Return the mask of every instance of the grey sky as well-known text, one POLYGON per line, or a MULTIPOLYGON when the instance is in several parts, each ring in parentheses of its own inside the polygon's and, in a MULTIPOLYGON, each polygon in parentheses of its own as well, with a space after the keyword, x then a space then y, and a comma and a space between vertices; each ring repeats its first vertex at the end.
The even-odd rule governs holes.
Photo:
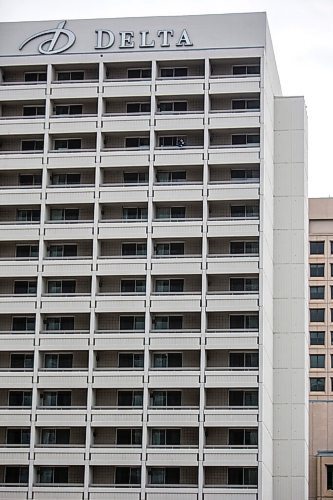
POLYGON ((197 14, 236 12, 267 11, 283 91, 285 95, 305 95, 309 119, 309 196, 333 196, 333 162, 330 157, 331 131, 330 116, 333 116, 333 99, 328 99, 333 87, 333 38, 332 34, 333 16, 333 0, 165 0, 54 0, 54 2, 42 0, 0 0, 0 21, 40 20, 45 19, 105 18, 135 16, 197 14))

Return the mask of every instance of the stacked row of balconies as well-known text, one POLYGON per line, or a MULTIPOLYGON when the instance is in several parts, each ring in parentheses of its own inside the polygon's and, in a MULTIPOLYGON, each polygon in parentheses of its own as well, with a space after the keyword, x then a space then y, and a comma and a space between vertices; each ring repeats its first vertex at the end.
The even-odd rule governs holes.
POLYGON ((2 68, 0 87, 0 186, 0 336, 5 347, 0 356, 0 452, 0 498, 62 498, 98 500, 103 498, 132 500, 165 498, 191 500, 211 500, 233 497, 253 500, 257 497, 260 421, 259 360, 259 296, 260 70, 259 58, 198 61, 111 63, 2 68))

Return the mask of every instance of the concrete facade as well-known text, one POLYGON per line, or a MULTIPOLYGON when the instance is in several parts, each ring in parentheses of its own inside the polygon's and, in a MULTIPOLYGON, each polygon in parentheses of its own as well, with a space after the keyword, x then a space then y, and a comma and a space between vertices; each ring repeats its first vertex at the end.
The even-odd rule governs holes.
POLYGON ((308 494, 307 247, 307 124, 303 97, 283 98, 265 14, 250 14, 6 23, 0 25, 0 241, 0 328, 3 350, 0 354, 0 448, 0 499, 143 500, 305 500, 308 494))

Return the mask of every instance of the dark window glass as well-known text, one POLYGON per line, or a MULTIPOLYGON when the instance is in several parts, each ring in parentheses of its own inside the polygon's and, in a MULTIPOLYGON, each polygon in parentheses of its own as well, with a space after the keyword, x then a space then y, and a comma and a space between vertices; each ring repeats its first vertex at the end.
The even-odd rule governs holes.
POLYGON ((141 391, 118 391, 118 406, 134 406, 141 407, 143 403, 143 392, 141 391))
POLYGON ((310 357, 310 368, 325 368, 325 355, 319 354, 311 354, 310 357))
MULTIPOLYGON (((319 300, 320 299, 324 299, 325 293, 325 287, 323 286, 310 286, 310 299, 315 299, 319 300)), ((331 298, 333 298, 333 287, 331 287, 331 298)))
POLYGON ((7 432, 6 443, 9 444, 30 445, 30 429, 7 429, 7 432))
POLYGON ((45 114, 45 106, 24 106, 23 109, 23 116, 44 116, 45 114))
POLYGON ((18 209, 16 215, 16 219, 17 221, 26 222, 38 222, 40 219, 40 210, 38 209, 18 209))
POLYGON ((145 320, 144 316, 121 316, 120 319, 120 330, 140 330, 144 329, 145 325, 145 320))
POLYGON ((22 186, 31 186, 36 185, 40 186, 41 184, 42 178, 41 174, 19 174, 19 185, 22 186))
POLYGON ((121 368, 142 368, 144 364, 144 358, 142 353, 119 353, 118 361, 118 366, 121 368))
POLYGON ((319 377, 321 378, 317 378, 311 377, 310 380, 310 391, 316 392, 320 392, 325 391, 325 378, 319 377))
POLYGON ((15 281, 14 284, 14 294, 27 294, 32 295, 36 294, 37 290, 37 282, 35 281, 15 281))
POLYGON ((31 406, 32 400, 32 392, 30 391, 9 391, 9 406, 31 406))
POLYGON ((325 309, 310 309, 310 322, 324 322, 325 318, 325 309))
POLYGON ((16 248, 16 257, 21 258, 26 258, 24 257, 31 258, 38 257, 39 251, 39 246, 37 245, 17 245, 16 248))
POLYGON ((124 171, 123 176, 124 183, 131 183, 136 184, 145 183, 148 181, 148 177, 146 172, 125 172, 124 171))
POLYGON ((150 79, 151 77, 151 69, 149 68, 139 68, 137 69, 128 69, 128 79, 150 79))
POLYGON ((326 465, 327 477, 327 490, 333 490, 333 465, 326 465))
POLYGON ((21 316, 23 317, 13 317, 12 320, 12 330, 15 331, 34 331, 35 329, 35 318, 33 317, 25 317, 21 316))
POLYGON ((119 445, 141 445, 142 441, 142 430, 140 429, 117 429, 116 439, 116 443, 119 445))
POLYGON ((310 331, 310 345, 325 345, 325 332, 323 331, 310 331))
POLYGON ((22 140, 21 145, 21 150, 24 151, 42 151, 44 146, 43 140, 22 140))
POLYGON ((128 148, 145 148, 149 147, 149 137, 127 137, 125 140, 125 147, 128 148))
POLYGON ((12 368, 33 369, 34 357, 33 353, 12 353, 10 359, 10 367, 12 368))
POLYGON ((139 467, 116 467, 115 482, 115 484, 140 484, 141 480, 141 468, 139 467))
POLYGON ((323 241, 310 241, 310 254, 313 255, 324 254, 324 248, 325 242, 323 241))
POLYGON ((310 277, 324 277, 324 274, 325 264, 310 264, 310 277))
POLYGON ((58 81, 79 80, 84 80, 84 72, 82 71, 62 71, 57 73, 57 79, 58 81))
POLYGON ((8 484, 17 484, 15 483, 23 484, 28 484, 29 469, 26 465, 21 467, 17 466, 6 466, 5 469, 5 483, 8 484))
POLYGON ((30 73, 25 73, 24 78, 26 83, 27 82, 46 82, 47 78, 47 73, 45 72, 28 72, 30 73))

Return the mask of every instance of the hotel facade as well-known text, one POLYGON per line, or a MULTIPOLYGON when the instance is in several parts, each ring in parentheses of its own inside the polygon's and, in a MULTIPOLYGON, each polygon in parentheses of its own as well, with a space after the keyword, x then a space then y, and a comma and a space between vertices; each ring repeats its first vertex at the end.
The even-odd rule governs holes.
POLYGON ((0 499, 141 500, 303 500, 308 498, 307 247, 307 124, 303 97, 282 97, 265 13, 253 14, 0 23, 0 435, 0 499))

